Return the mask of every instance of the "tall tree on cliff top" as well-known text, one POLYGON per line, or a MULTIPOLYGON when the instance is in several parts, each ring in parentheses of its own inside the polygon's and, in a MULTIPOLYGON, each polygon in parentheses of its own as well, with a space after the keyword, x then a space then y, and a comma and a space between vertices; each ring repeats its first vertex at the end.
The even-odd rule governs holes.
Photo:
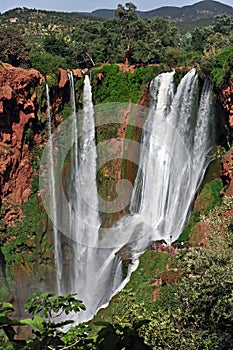
POLYGON ((125 19, 129 20, 137 18, 136 13, 137 6, 131 2, 129 2, 125 4, 125 8, 122 4, 118 4, 118 6, 116 10, 115 11, 115 17, 121 20, 125 20, 125 19))

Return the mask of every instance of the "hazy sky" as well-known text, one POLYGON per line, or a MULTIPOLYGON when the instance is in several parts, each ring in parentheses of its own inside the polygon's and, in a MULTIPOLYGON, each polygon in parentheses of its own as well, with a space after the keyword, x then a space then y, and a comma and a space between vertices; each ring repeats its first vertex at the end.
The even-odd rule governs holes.
MULTIPOLYGON (((102 8, 115 9, 119 3, 123 4, 130 1, 128 0, 69 0, 6 0, 0 0, 0 12, 4 12, 10 9, 17 7, 22 7, 44 9, 50 10, 65 11, 69 12, 74 11, 90 11, 102 8)), ((138 0, 131 1, 136 4, 139 10, 148 10, 163 6, 178 6, 191 5, 199 0, 138 0)), ((223 0, 219 2, 232 6, 232 0, 223 0)))

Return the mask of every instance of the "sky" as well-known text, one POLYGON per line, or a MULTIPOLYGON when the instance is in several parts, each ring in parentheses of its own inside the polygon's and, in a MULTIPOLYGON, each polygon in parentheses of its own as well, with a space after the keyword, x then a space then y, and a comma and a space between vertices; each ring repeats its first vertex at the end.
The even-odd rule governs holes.
MULTIPOLYGON (((124 4, 130 0, 127 0, 67 0, 4 0, 0 0, 0 12, 2 13, 10 9, 17 7, 23 7, 40 9, 61 11, 70 12, 74 11, 79 12, 90 12, 96 9, 106 8, 109 9, 115 9, 119 3, 124 4)), ((193 4, 201 0, 136 0, 130 2, 136 4, 138 9, 144 11, 153 9, 164 6, 176 6, 180 7, 193 4)), ((232 0, 219 0, 223 3, 232 6, 232 0)))

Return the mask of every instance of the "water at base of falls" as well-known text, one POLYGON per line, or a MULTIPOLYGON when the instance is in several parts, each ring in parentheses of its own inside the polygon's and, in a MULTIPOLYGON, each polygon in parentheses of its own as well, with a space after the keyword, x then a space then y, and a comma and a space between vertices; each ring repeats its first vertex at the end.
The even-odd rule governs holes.
MULTIPOLYGON (((137 267, 139 255, 147 248, 151 241, 163 239, 169 243, 171 239, 176 240, 183 229, 187 219, 193 199, 204 175, 207 166, 210 161, 209 153, 213 146, 212 126, 210 122, 211 106, 211 87, 207 80, 202 89, 200 101, 196 103, 198 99, 198 83, 196 71, 192 69, 181 80, 175 93, 174 77, 175 71, 160 74, 151 82, 150 89, 151 100, 146 121, 143 125, 140 155, 137 174, 129 207, 131 213, 118 221, 112 228, 106 229, 101 228, 101 220, 99 214, 100 200, 98 196, 96 180, 97 164, 97 149, 95 139, 95 119, 90 80, 86 75, 84 85, 84 108, 82 114, 82 123, 72 122, 72 135, 74 147, 71 171, 70 199, 67 217, 69 232, 62 231, 68 236, 69 254, 69 262, 59 261, 59 266, 63 266, 63 279, 61 293, 77 293, 77 297, 82 300, 87 310, 71 316, 76 324, 91 319, 98 310, 109 302, 113 295, 123 288, 130 278, 131 272, 137 267), (122 252, 125 250, 130 253, 131 263, 126 277, 122 275, 122 252), (77 143, 77 134, 81 135, 77 143)), ((71 76, 71 89, 74 89, 71 76)), ((65 258, 59 255, 61 259, 65 258)))

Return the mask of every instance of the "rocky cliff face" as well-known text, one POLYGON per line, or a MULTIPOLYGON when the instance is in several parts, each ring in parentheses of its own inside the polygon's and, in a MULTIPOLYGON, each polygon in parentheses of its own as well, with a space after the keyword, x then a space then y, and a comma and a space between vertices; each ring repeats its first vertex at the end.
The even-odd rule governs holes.
POLYGON ((233 127, 233 84, 231 85, 230 85, 221 91, 220 98, 221 101, 223 106, 227 112, 229 116, 229 124, 232 129, 233 127))
POLYGON ((5 210, 5 219, 7 224, 11 225, 16 217, 20 217, 20 207, 16 211, 16 206, 21 204, 29 199, 32 173, 32 166, 30 162, 30 149, 29 145, 26 141, 27 132, 28 128, 33 121, 37 119, 37 112, 38 106, 37 95, 34 88, 41 85, 44 79, 38 71, 32 70, 27 71, 20 68, 15 68, 7 64, 3 64, 0 68, 0 200, 5 210))
MULTIPOLYGON (((35 288, 46 290, 46 288, 52 289, 54 285, 53 280, 54 275, 53 256, 53 242, 52 231, 47 217, 41 205, 37 190, 37 181, 32 180, 37 178, 41 152, 47 140, 46 124, 47 114, 47 104, 45 90, 45 79, 38 71, 16 68, 8 64, 1 64, 0 69, 0 282, 0 296, 5 295, 6 292, 14 295, 14 299, 19 315, 21 311, 21 307, 30 296, 35 288), (10 287, 8 282, 12 283, 13 278, 15 285, 10 287), (27 204, 26 215, 23 203, 27 204)), ((59 74, 58 85, 50 89, 51 109, 54 127, 63 120, 61 112, 70 99, 68 74, 60 68, 59 74)), ((78 70, 75 73, 77 79, 82 77, 82 72, 78 70)))
MULTIPOLYGON (((230 142, 232 141, 233 137, 233 84, 232 84, 228 86, 228 87, 221 91, 220 98, 222 104, 228 115, 229 125, 229 136, 230 142)), ((224 183, 229 187, 226 191, 226 195, 233 196, 233 150, 231 149, 223 159, 222 166, 222 175, 224 183)))
MULTIPOLYGON (((197 224, 194 227, 191 233, 190 239, 194 245, 198 245, 204 243, 211 232, 225 235, 227 232, 232 231, 233 223, 233 149, 230 145, 232 141, 233 131, 233 85, 230 85, 222 90, 218 96, 218 100, 226 113, 226 119, 224 123, 225 133, 224 137, 227 145, 230 149, 222 155, 220 156, 221 160, 221 168, 217 177, 223 181, 223 188, 220 193, 222 200, 220 204, 214 208, 214 210, 205 217, 197 224)), ((194 204, 194 208, 197 207, 200 201, 200 197, 198 197, 194 204)))
MULTIPOLYGON (((31 193, 32 173, 33 175, 32 159, 35 147, 42 148, 47 139, 45 127, 47 102, 46 101, 44 84, 46 79, 36 70, 27 70, 20 68, 16 68, 8 64, 2 64, 0 67, 0 196, 1 218, 4 218, 7 225, 12 225, 16 219, 20 218, 21 214, 20 206, 29 199, 31 193)), ((51 106, 54 126, 62 121, 61 110, 65 103, 69 101, 69 82, 67 72, 60 68, 59 73, 58 87, 51 90, 51 106)), ((74 75, 78 78, 82 78, 82 71, 76 70, 74 75)))

